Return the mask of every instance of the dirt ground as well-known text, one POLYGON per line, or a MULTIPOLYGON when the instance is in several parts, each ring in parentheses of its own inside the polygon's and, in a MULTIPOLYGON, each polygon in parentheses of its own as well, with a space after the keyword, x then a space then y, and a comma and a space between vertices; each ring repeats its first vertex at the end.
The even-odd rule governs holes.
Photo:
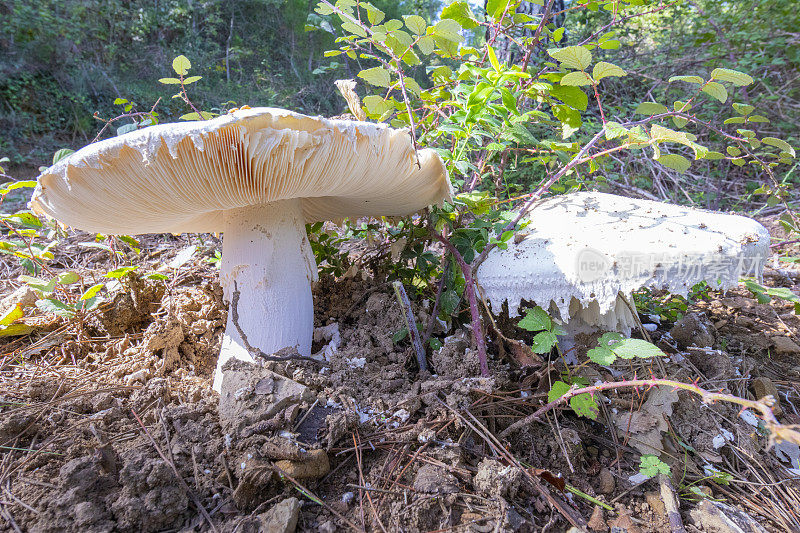
MULTIPOLYGON (((568 371, 593 383, 649 375, 669 377, 750 398, 777 393, 779 419, 785 424, 800 424, 800 321, 786 301, 760 305, 744 287, 722 294, 712 292, 691 304, 679 327, 644 310, 641 317, 654 341, 669 355, 655 361, 621 361, 607 368, 588 363, 568 369, 558 357, 534 366, 520 366, 490 334, 490 379, 481 378, 465 315, 433 328, 444 347, 428 353, 433 372, 418 372, 408 340, 393 342, 393 334, 403 327, 403 315, 388 283, 360 272, 348 279, 323 278, 315 289, 315 350, 329 353, 329 367, 301 360, 229 364, 221 397, 209 389, 227 314, 214 267, 207 260, 220 245, 213 236, 152 236, 142 240, 142 251, 134 260, 143 272, 157 269, 192 244, 198 251, 164 281, 132 280, 112 300, 81 322, 50 316, 25 318, 35 332, 21 337, 0 337, 0 531, 66 532, 157 531, 405 531, 568 531, 574 524, 591 531, 669 532, 665 503, 672 486, 687 532, 717 532, 714 516, 738 517, 741 531, 800 531, 800 455, 796 446, 768 447, 768 437, 748 413, 726 404, 705 405, 688 393, 661 389, 608 391, 599 396, 600 414, 595 422, 563 408, 502 438, 500 432, 544 403, 551 383, 568 371), (649 444, 671 466, 671 477, 638 479, 640 455, 649 444)), ((99 277, 110 265, 107 252, 79 245, 93 237, 76 233, 58 246, 52 269, 78 269, 88 279, 99 277)), ((1 256, 0 308, 24 297, 16 278, 23 273, 14 258, 1 256)), ((767 271, 765 284, 800 290, 798 275, 784 265, 767 271)), ((429 323, 432 301, 420 298, 413 306, 419 324, 429 323)))

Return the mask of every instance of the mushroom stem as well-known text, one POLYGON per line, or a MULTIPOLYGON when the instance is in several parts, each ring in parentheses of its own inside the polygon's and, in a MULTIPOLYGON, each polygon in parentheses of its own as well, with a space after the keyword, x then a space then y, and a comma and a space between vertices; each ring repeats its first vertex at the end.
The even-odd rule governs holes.
POLYGON ((226 329, 212 387, 220 392, 222 380, 221 368, 227 360, 233 358, 252 362, 255 349, 270 355, 286 347, 296 347, 301 355, 310 356, 313 328, 313 304, 311 283, 317 279, 317 270, 314 256, 306 235, 304 218, 299 200, 285 200, 267 204, 230 210, 225 215, 224 241, 220 275, 226 301, 233 302, 233 290, 239 291, 236 313, 229 309, 226 329))

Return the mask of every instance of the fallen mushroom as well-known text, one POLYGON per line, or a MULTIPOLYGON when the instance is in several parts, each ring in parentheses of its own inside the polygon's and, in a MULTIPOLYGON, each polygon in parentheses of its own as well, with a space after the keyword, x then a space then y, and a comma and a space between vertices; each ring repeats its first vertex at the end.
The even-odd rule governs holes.
POLYGON ((526 218, 530 223, 505 250, 494 249, 477 269, 476 278, 494 313, 499 313, 507 301, 509 316, 517 316, 522 300, 538 305, 563 322, 568 338, 576 334, 601 329, 629 334, 637 322, 633 314, 631 292, 643 288, 660 288, 685 296, 694 285, 705 280, 712 288, 725 290, 737 285, 741 276, 748 273, 759 275, 769 252, 769 234, 762 225, 748 218, 673 205, 594 192, 578 192, 545 199, 538 202, 526 218))
POLYGON ((252 362, 251 347, 270 355, 285 347, 296 347, 300 354, 310 356, 313 326, 312 282, 317 278, 316 263, 304 230, 307 222, 365 216, 404 216, 449 197, 450 188, 443 162, 433 150, 415 151, 407 132, 372 123, 324 119, 273 108, 256 108, 237 111, 208 121, 157 125, 92 144, 74 153, 41 173, 30 207, 77 229, 114 234, 224 232, 221 279, 228 302, 238 299, 238 308, 230 311, 214 380, 215 391, 221 387, 221 367, 230 357, 252 362))

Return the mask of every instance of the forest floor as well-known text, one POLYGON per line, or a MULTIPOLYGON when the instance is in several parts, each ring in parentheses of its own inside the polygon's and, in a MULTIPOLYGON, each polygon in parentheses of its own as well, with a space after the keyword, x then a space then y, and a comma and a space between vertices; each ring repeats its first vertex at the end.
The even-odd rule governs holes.
MULTIPOLYGON (((161 268, 190 246, 198 246, 187 262, 167 271, 169 282, 131 279, 120 293, 81 322, 49 315, 24 319, 35 329, 29 336, 0 338, 0 531, 66 532, 141 531, 421 531, 567 531, 575 523, 595 531, 670 531, 662 492, 677 494, 686 531, 722 532, 720 513, 742 524, 742 531, 800 531, 800 447, 786 444, 768 448, 768 438, 750 415, 729 404, 706 405, 687 393, 664 389, 607 391, 600 396, 600 414, 596 422, 562 409, 503 437, 502 430, 541 406, 551 385, 567 368, 559 358, 525 367, 501 354, 496 335, 490 344, 491 378, 482 378, 468 328, 438 326, 434 333, 445 345, 428 356, 436 374, 417 371, 408 341, 393 342, 393 334, 403 327, 403 315, 389 285, 364 272, 349 279, 323 278, 314 290, 316 325, 340 336, 338 350, 324 334, 315 339, 314 351, 329 348, 329 367, 299 360, 230 365, 221 399, 210 387, 227 314, 215 268, 207 261, 221 245, 213 236, 145 236, 133 261, 145 272, 161 268), (671 468, 671 477, 638 478, 642 442, 653 443, 671 468)), ((724 294, 712 292, 691 304, 679 328, 647 311, 641 314, 655 343, 668 354, 656 360, 621 361, 607 368, 588 363, 570 370, 592 383, 655 374, 750 398, 768 392, 779 395, 779 421, 800 424, 800 320, 787 302, 760 304, 742 287, 724 294)), ((94 237, 77 232, 58 245, 51 269, 77 270, 87 279, 98 279, 113 266, 106 251, 80 246, 94 237)), ((23 272, 13 257, 0 255, 0 310, 31 298, 16 280, 23 272)), ((767 269, 765 283, 800 291, 798 271, 767 269)), ((419 323, 428 324, 431 301, 420 301, 414 308, 419 323)))

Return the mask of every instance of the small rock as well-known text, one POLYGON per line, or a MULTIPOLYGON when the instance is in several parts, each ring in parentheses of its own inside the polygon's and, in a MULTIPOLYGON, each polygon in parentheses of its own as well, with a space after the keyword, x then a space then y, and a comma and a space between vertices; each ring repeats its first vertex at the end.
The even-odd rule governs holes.
POLYGON ((650 491, 645 494, 645 499, 647 503, 654 512, 659 516, 666 517, 666 510, 665 505, 661 496, 660 491, 650 491))
POLYGON ((703 500, 696 508, 690 511, 690 515, 695 524, 709 533, 764 533, 768 532, 759 523, 745 512, 720 502, 713 502, 709 500, 703 500))
POLYGON ((603 467, 598 474, 597 479, 596 485, 596 489, 599 494, 605 494, 607 495, 613 493, 615 486, 615 479, 609 468, 603 467))
POLYGON ((758 399, 764 398, 765 396, 770 395, 775 399, 775 403, 772 407, 773 412, 776 417, 782 416, 783 412, 780 403, 780 396, 774 383, 769 378, 763 377, 759 377, 753 380, 752 387, 755 397, 758 399))
POLYGON ((630 514, 627 510, 621 509, 619 512, 619 516, 608 524, 612 531, 632 533, 642 533, 642 530, 634 523, 630 514))
POLYGON ((27 285, 23 285, 11 293, 0 300, 0 316, 3 316, 19 305, 23 308, 34 305, 38 298, 35 292, 27 285))
POLYGON ((671 335, 681 348, 685 349, 690 346, 705 347, 709 347, 713 346, 715 339, 712 327, 710 323, 704 316, 697 313, 689 313, 677 322, 670 331, 671 335))
POLYGON ((499 461, 492 459, 484 458, 478 466, 478 470, 474 477, 473 484, 477 490, 485 495, 493 497, 504 496, 512 498, 516 495, 523 477, 523 473, 520 468, 509 465, 502 465, 499 461))
POLYGON ((604 516, 603 509, 598 505, 596 505, 590 519, 587 524, 590 530, 595 531, 607 531, 608 528, 605 521, 604 516))
POLYGON ((320 525, 318 528, 318 533, 336 533, 337 529, 333 521, 329 520, 320 525))
POLYGON ((427 463, 425 463, 417 472, 413 483, 413 487, 416 491, 424 493, 441 494, 448 494, 455 493, 459 491, 457 478, 441 467, 427 463))
POLYGON ((231 359, 222 368, 223 374, 218 411, 222 428, 226 433, 237 434, 252 426, 269 421, 292 405, 307 401, 313 397, 313 393, 305 386, 253 363, 231 359))
POLYGON ((796 354, 800 353, 800 346, 788 337, 782 336, 770 337, 775 349, 778 353, 789 354, 796 354))
POLYGON ((296 529, 299 516, 300 506, 300 501, 296 498, 292 497, 282 501, 274 506, 268 511, 259 515, 259 519, 262 533, 293 533, 296 529))
POLYGON ((302 461, 288 460, 277 461, 275 465, 288 475, 295 479, 318 479, 330 472, 330 464, 328 456, 324 449, 310 450, 302 461))

